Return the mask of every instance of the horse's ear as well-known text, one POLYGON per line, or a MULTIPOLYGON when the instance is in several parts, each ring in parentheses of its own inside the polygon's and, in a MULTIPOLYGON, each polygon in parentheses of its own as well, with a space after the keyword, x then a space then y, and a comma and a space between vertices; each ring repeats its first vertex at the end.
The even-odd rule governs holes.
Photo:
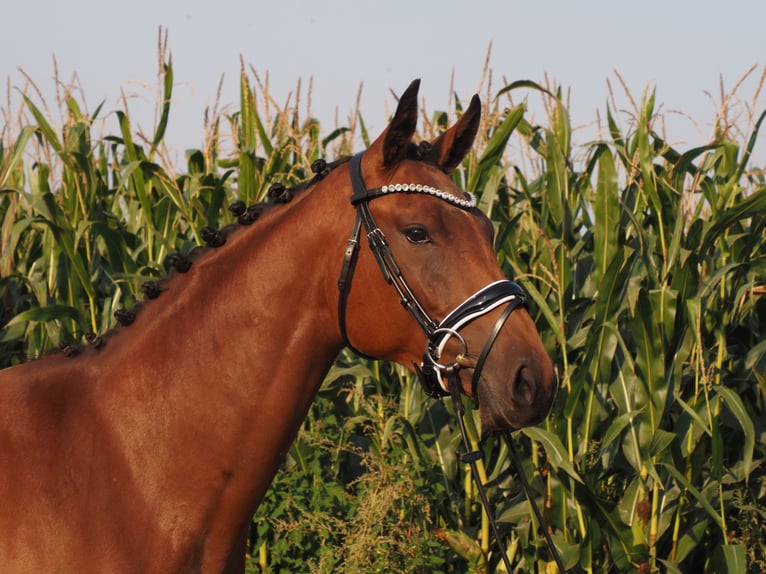
POLYGON ((383 133, 373 142, 367 153, 371 155, 380 153, 382 166, 387 168, 393 165, 401 159, 415 132, 417 124, 417 100, 420 80, 416 79, 412 82, 399 99, 398 105, 392 120, 383 133))
POLYGON ((481 103, 478 95, 474 95, 467 109, 455 124, 432 142, 432 148, 428 155, 428 159, 436 163, 444 172, 449 174, 458 166, 472 146, 479 127, 481 115, 481 103))

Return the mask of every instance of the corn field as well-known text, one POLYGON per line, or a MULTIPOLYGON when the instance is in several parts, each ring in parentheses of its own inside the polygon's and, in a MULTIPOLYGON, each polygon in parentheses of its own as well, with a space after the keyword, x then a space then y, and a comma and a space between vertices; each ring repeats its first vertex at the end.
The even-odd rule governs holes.
MULTIPOLYGON (((710 141, 679 150, 664 133, 653 90, 647 90, 627 113, 606 104, 601 135, 585 145, 574 145, 569 111, 561 87, 521 80, 483 94, 485 114, 476 146, 453 176, 460 187, 477 192, 480 207, 495 223, 497 256, 506 274, 523 285, 530 297, 532 314, 555 365, 560 389, 552 414, 543 424, 513 436, 557 546, 571 572, 756 573, 766 570, 766 175, 751 159, 766 112, 734 113, 726 100, 710 141), (531 101, 545 110, 540 121, 528 112, 531 101)), ((141 283, 164 274, 167 255, 201 244, 199 229, 233 222, 227 206, 236 199, 250 203, 263 200, 271 182, 294 185, 309 178, 311 161, 357 152, 371 141, 361 112, 354 110, 348 125, 327 129, 300 109, 301 84, 287 103, 276 103, 255 70, 242 65, 240 99, 235 111, 210 110, 203 145, 186 153, 183 167, 168 161, 164 134, 172 118, 173 67, 165 58, 153 134, 136 132, 128 109, 83 111, 86 106, 68 89, 54 105, 59 121, 31 85, 24 91, 18 109, 6 109, 0 143, 0 367, 26 361, 114 326, 113 312, 142 300, 141 283), (104 113, 115 116, 117 129, 104 135, 94 128, 104 113)), ((451 404, 427 398, 411 374, 398 365, 364 360, 344 350, 330 372, 266 499, 252 520, 248 572, 505 572, 467 467, 460 460, 462 448, 451 404)), ((556 571, 502 440, 482 434, 477 415, 467 413, 470 441, 484 452, 482 471, 515 572, 544 573, 556 571)), ((423 113, 422 136, 431 138, 461 113, 463 102, 456 96, 452 110, 423 113)))

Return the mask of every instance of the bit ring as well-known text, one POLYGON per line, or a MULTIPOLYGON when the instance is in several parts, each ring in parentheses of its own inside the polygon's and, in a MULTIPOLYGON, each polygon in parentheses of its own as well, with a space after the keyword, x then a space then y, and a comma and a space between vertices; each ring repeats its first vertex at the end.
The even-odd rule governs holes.
POLYGON ((431 336, 431 342, 428 346, 427 353, 428 358, 434 368, 440 371, 444 371, 451 366, 462 366, 458 359, 450 365, 445 365, 440 363, 441 351, 450 337, 454 337, 458 340, 462 347, 462 351, 456 354, 457 358, 466 358, 467 352, 467 345, 464 339, 457 330, 443 327, 435 329, 431 336), (441 335, 440 343, 437 345, 435 340, 441 335))

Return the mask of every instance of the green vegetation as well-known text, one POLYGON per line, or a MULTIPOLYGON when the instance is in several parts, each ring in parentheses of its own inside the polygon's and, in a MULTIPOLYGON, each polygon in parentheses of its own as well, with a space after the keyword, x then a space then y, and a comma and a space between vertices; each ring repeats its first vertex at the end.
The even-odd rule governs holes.
MULTIPOLYGON (((568 111, 558 89, 524 81, 483 97, 487 110, 477 146, 454 176, 461 187, 478 191, 481 207, 495 222, 497 255, 503 268, 530 292, 534 317, 557 368, 561 388, 552 416, 540 426, 516 433, 527 471, 567 565, 583 572, 760 572, 766 569, 766 187, 765 171, 749 162, 765 114, 728 119, 725 105, 712 142, 679 150, 659 131, 654 92, 646 92, 624 127, 613 105, 606 106, 604 136, 583 146, 574 145, 568 111), (525 105, 510 98, 542 102, 547 113, 543 122, 532 121, 525 105)), ((140 300, 142 281, 163 274, 166 255, 199 244, 198 230, 234 220, 225 208, 234 198, 257 202, 275 179, 289 185, 305 180, 313 159, 346 154, 369 142, 362 116, 356 112, 352 125, 329 132, 291 103, 280 107, 243 66, 238 112, 212 115, 203 147, 188 152, 183 170, 165 160, 164 132, 171 118, 172 66, 168 59, 161 72, 162 100, 153 134, 137 135, 127 109, 117 111, 118 132, 96 138, 94 126, 103 110, 88 114, 69 90, 61 98, 62 125, 56 126, 42 101, 26 92, 21 109, 8 112, 0 143, 0 365, 7 366, 112 326, 114 310, 140 300)), ((426 399, 413 377, 399 366, 362 360, 345 352, 338 358, 252 527, 250 572, 470 572, 503 571, 467 469, 459 462, 460 444, 450 404, 426 399)), ((468 414, 470 438, 484 449, 487 484, 514 566, 521 572, 552 572, 549 557, 502 441, 482 435, 475 416, 468 414)), ((434 134, 462 109, 456 97, 454 111, 434 113, 421 133, 434 134)))

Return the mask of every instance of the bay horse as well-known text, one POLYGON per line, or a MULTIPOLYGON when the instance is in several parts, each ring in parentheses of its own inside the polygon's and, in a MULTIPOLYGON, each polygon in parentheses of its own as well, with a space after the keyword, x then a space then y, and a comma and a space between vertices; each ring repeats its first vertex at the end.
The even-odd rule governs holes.
MULTIPOLYGON (((234 233, 208 232, 211 247, 193 261, 180 257, 173 262, 178 272, 167 282, 146 291, 149 297, 138 313, 122 315, 121 323, 102 348, 86 347, 71 359, 59 353, 0 371, 0 571, 12 573, 75 572, 114 573, 244 572, 245 542, 251 518, 296 434, 331 363, 347 344, 365 355, 396 362, 418 371, 432 394, 447 394, 442 374, 447 368, 459 369, 456 380, 463 392, 478 402, 482 424, 489 429, 515 429, 540 422, 549 411, 556 390, 552 365, 523 302, 523 290, 504 278, 492 246, 492 223, 476 208, 471 195, 460 190, 449 177, 472 145, 479 126, 481 102, 475 97, 458 121, 434 141, 419 144, 412 142, 417 122, 417 80, 402 95, 390 124, 363 154, 320 167, 302 191, 278 190, 276 203, 252 225, 241 225, 234 233)), ((251 223, 253 211, 240 209, 240 223, 251 223)))

